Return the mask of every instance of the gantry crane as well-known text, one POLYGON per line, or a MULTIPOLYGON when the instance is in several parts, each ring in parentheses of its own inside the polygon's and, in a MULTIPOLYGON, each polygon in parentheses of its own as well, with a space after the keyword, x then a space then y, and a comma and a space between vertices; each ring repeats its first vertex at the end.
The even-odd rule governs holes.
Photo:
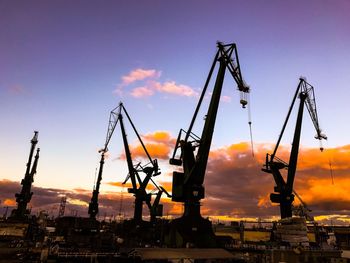
MULTIPOLYGON (((319 125, 314 92, 314 88, 304 79, 301 77, 295 93, 285 121, 273 152, 274 153, 266 155, 266 162, 262 171, 272 174, 276 185, 274 188, 274 193, 269 194, 271 202, 280 204, 280 209, 281 219, 285 218, 292 217, 292 204, 294 200, 293 187, 297 165, 301 132, 304 107, 305 103, 316 131, 315 139, 320 140, 325 140, 328 138, 322 132, 319 125), (281 141, 291 113, 297 97, 299 97, 300 101, 299 106, 292 145, 288 164, 276 156, 277 151, 281 141), (283 169, 287 170, 286 181, 281 173, 283 169)), ((319 150, 323 151, 322 145, 319 150)))
POLYGON ((32 161, 35 148, 38 141, 38 131, 34 131, 34 135, 31 141, 31 147, 28 161, 26 165, 27 166, 25 175, 24 179, 22 179, 21 183, 22 187, 21 192, 15 194, 17 204, 17 208, 12 211, 11 218, 20 218, 22 219, 27 217, 30 213, 27 206, 30 201, 33 194, 31 191, 31 187, 34 180, 34 175, 36 174, 39 157, 40 148, 37 148, 36 155, 35 155, 33 164, 32 166, 32 161))
POLYGON ((203 185, 214 128, 226 69, 230 72, 236 83, 241 95, 240 103, 244 109, 248 102, 247 96, 250 90, 243 80, 241 73, 236 44, 225 44, 218 42, 217 45, 218 49, 210 70, 193 117, 187 132, 181 129, 179 133, 172 158, 170 160, 170 164, 175 165, 182 166, 183 172, 173 171, 172 196, 172 200, 176 202, 182 202, 184 205, 184 212, 182 217, 173 221, 170 236, 176 237, 179 233, 183 242, 175 241, 177 246, 184 246, 188 243, 201 247, 211 246, 215 243, 210 221, 202 218, 200 211, 200 200, 205 197, 204 185, 203 185), (192 133, 192 129, 210 81, 217 63, 220 65, 217 74, 215 83, 201 136, 199 137, 192 133), (177 156, 177 149, 181 149, 181 154, 177 156))

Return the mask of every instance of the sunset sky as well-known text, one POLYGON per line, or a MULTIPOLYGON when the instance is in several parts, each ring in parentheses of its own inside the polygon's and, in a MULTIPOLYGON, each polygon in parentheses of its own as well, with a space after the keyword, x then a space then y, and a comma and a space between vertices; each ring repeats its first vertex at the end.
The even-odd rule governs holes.
MULTIPOLYGON (((271 152, 278 137, 300 77, 304 77, 314 86, 321 128, 328 137, 323 154, 319 150, 319 143, 314 139, 315 131, 310 118, 305 111, 295 189, 319 219, 342 223, 350 223, 350 126, 348 120, 350 113, 349 99, 350 67, 350 2, 346 0, 248 1, 210 0, 172 1, 151 0, 147 1, 35 0, 30 1, 0 0, 0 211, 14 204, 14 193, 20 191, 19 181, 23 178, 34 129, 39 131, 41 154, 34 184, 33 209, 45 209, 56 216, 61 194, 68 195, 67 214, 76 209, 80 215, 86 216, 99 158, 98 150, 104 146, 110 111, 122 101, 146 144, 153 158, 158 158, 162 173, 155 180, 171 192, 171 175, 174 168, 168 164, 179 130, 187 129, 216 51, 216 42, 236 43, 243 77, 251 89, 250 101, 255 155, 251 154, 247 110, 240 107, 237 87, 230 75, 226 75, 205 181, 206 195, 202 210, 205 215, 222 219, 257 218, 273 219, 278 216, 279 208, 271 205, 268 197, 274 187, 273 176, 260 172, 266 153, 271 152)), ((119 125, 110 143, 101 188, 101 213, 117 214, 120 209, 120 196, 127 214, 130 210, 132 199, 121 184, 127 173, 119 125)), ((295 122, 293 114, 277 155, 287 161, 295 122)), ((135 163, 143 159, 132 128, 126 125, 128 137, 135 163)), ((207 96, 193 132, 200 135, 210 96, 207 96)), ((181 206, 164 199, 167 214, 175 215, 181 212, 181 206)))

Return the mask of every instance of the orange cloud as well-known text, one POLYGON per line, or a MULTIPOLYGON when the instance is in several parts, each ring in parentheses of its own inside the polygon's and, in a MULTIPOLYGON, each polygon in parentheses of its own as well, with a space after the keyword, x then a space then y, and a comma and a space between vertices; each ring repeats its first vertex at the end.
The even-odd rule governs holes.
POLYGON ((5 199, 3 202, 4 205, 9 206, 16 206, 16 201, 13 199, 5 199))
POLYGON ((172 182, 166 182, 162 181, 158 183, 158 185, 163 187, 168 193, 171 193, 172 189, 172 182))
MULTIPOLYGON (((250 143, 242 142, 211 150, 205 180, 205 198, 202 203, 201 209, 204 216, 208 216, 216 218, 254 218, 271 219, 279 216, 279 207, 270 203, 269 194, 273 192, 274 182, 272 175, 262 172, 261 169, 265 161, 266 152, 272 153, 274 144, 254 144, 255 156, 251 155, 250 143)), ((345 146, 327 149, 322 153, 316 148, 301 148, 298 163, 294 186, 296 191, 311 210, 316 219, 325 222, 331 221, 338 223, 349 223, 350 199, 349 191, 350 187, 350 144, 345 146), (331 173, 329 165, 331 159, 334 184, 332 184, 331 173)), ((81 214, 87 214, 87 209, 82 204, 90 202, 92 190, 76 189, 72 191, 34 187, 34 193, 31 204, 34 209, 45 209, 49 211, 53 205, 60 204, 61 194, 65 194, 71 199, 80 200, 72 204, 67 202, 67 209, 80 209, 81 214)), ((117 189, 115 193, 109 193, 101 192, 99 203, 101 207, 101 214, 119 210, 119 203, 123 203, 123 208, 127 215, 132 215, 133 196, 125 193, 121 194, 117 189)), ((167 131, 157 131, 143 136, 144 141, 158 148, 161 143, 165 149, 173 149, 176 140, 167 131)), ((13 199, 14 193, 18 192, 20 183, 3 180, 0 180, 0 199, 15 204, 13 199)), ((177 216, 182 213, 183 209, 182 203, 172 202, 163 195, 162 202, 164 206, 164 214, 177 216)), ((171 182, 166 181, 174 168, 173 166, 170 171, 162 170, 162 174, 156 178, 167 191, 171 193, 171 182)), ((278 153, 278 157, 288 161, 290 149, 290 145, 280 145, 278 153)), ((169 152, 165 150, 161 155, 167 160, 169 152)), ((113 182, 109 184, 121 187, 121 182, 113 182)), ((152 184, 146 189, 151 191, 152 184)), ((125 187, 131 187, 130 182, 125 187)))
POLYGON ((263 196, 259 196, 258 202, 257 205, 259 207, 267 207, 271 206, 270 196, 271 195, 267 194, 263 196))
POLYGON ((161 74, 161 71, 159 71, 152 69, 145 69, 137 68, 139 69, 132 70, 129 74, 122 77, 122 84, 124 85, 128 85, 134 82, 142 80, 149 78, 159 78, 161 74))
POLYGON ((345 210, 349 210, 350 200, 349 192, 350 186, 350 178, 338 178, 333 185, 330 178, 310 178, 312 179, 307 179, 302 183, 297 184, 296 186, 298 190, 297 191, 302 198, 305 203, 312 208, 313 207, 317 210, 326 210, 330 211, 345 210))
POLYGON ((182 203, 172 203, 167 212, 168 214, 173 215, 180 215, 182 214, 184 210, 183 205, 182 203))
MULTIPOLYGON (((266 152, 272 153, 274 144, 254 144, 256 156, 252 157, 249 143, 238 143, 210 151, 207 173, 205 180, 206 197, 203 201, 203 210, 212 215, 247 217, 257 216, 263 218, 271 218, 279 214, 279 207, 270 203, 269 194, 273 192, 274 182, 272 175, 261 172, 265 159, 266 152)), ((350 147, 346 146, 328 149, 323 152, 316 148, 301 148, 295 180, 295 189, 302 198, 315 213, 315 215, 334 214, 341 214, 350 210, 350 197, 348 193, 350 186, 350 157, 349 153, 350 147), (329 166, 330 158, 332 162, 332 171, 334 179, 334 186, 332 183, 329 166)), ((281 145, 277 155, 284 160, 289 161, 290 146, 281 145)), ((299 203, 296 199, 295 204, 299 203)))
MULTIPOLYGON (((166 160, 169 158, 170 152, 174 149, 176 139, 172 137, 170 133, 166 131, 155 131, 157 132, 147 134, 142 137, 146 148, 151 157, 159 159, 166 160)), ((141 158, 148 159, 141 144, 137 143, 139 144, 129 146, 133 158, 141 158)), ((122 153, 120 156, 121 159, 125 159, 125 153, 122 153)))
MULTIPOLYGON (((163 159, 167 159, 170 153, 170 149, 169 146, 163 143, 145 143, 146 148, 148 152, 152 158, 163 159)), ((146 158, 146 154, 145 154, 142 146, 140 145, 136 146, 134 146, 130 147, 132 154, 135 157, 141 157, 146 158)))
POLYGON ((159 92, 164 93, 175 94, 175 95, 191 97, 194 96, 198 96, 198 92, 195 91, 190 87, 186 85, 178 84, 175 83, 175 81, 168 81, 164 83, 154 82, 152 86, 152 87, 159 92))
POLYGON ((172 137, 170 133, 166 131, 156 131, 153 133, 151 133, 141 136, 148 141, 159 142, 175 144, 176 139, 172 137))
MULTIPOLYGON (((201 209, 203 215, 213 217, 244 218, 262 218, 269 219, 279 217, 279 207, 269 201, 269 196, 273 191, 275 183, 271 174, 263 173, 261 169, 265 161, 266 152, 272 153, 274 144, 254 144, 255 156, 252 156, 250 143, 243 142, 211 150, 205 180, 205 197, 201 209)), ((318 148, 301 148, 299 158, 294 187, 297 192, 312 210, 316 216, 342 214, 349 210, 350 204, 350 198, 347 193, 350 188, 350 165, 349 154, 350 146, 345 146, 328 149, 321 153, 318 148), (329 167, 330 158, 332 162, 332 171, 334 179, 334 186, 332 182, 329 167)), ((152 143, 173 141, 169 146, 173 150, 174 140, 168 132, 158 131, 144 136, 145 141, 152 143)), ((290 145, 280 145, 277 156, 288 162, 290 151, 290 145)), ((173 202, 168 204, 170 214, 181 211, 179 204, 173 202), (176 207, 172 208, 175 203, 176 207)), ((171 192, 171 181, 164 184, 168 192, 171 192)), ((299 203, 296 197, 295 205, 299 203)))

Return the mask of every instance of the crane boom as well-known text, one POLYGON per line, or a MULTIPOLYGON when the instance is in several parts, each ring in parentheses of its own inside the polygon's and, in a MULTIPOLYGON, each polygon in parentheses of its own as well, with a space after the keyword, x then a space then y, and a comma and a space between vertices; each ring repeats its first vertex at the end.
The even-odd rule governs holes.
POLYGON ((122 104, 120 104, 120 110, 118 116, 120 123, 121 131, 123 140, 125 155, 126 157, 129 174, 129 178, 131 179, 132 187, 132 189, 136 189, 137 188, 137 184, 136 179, 137 179, 139 183, 141 180, 133 164, 130 150, 129 145, 127 140, 127 136, 125 130, 123 119, 123 117, 121 113, 122 108, 122 104))

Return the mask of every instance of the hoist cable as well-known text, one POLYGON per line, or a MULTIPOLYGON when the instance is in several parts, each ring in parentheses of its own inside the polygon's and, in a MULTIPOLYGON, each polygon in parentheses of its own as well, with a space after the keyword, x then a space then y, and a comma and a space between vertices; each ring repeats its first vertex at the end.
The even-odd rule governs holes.
POLYGON ((249 96, 249 92, 248 95, 248 102, 249 100, 248 105, 248 123, 250 132, 250 136, 251 148, 252 155, 254 158, 254 145, 253 141, 252 128, 251 113, 250 102, 249 96))

